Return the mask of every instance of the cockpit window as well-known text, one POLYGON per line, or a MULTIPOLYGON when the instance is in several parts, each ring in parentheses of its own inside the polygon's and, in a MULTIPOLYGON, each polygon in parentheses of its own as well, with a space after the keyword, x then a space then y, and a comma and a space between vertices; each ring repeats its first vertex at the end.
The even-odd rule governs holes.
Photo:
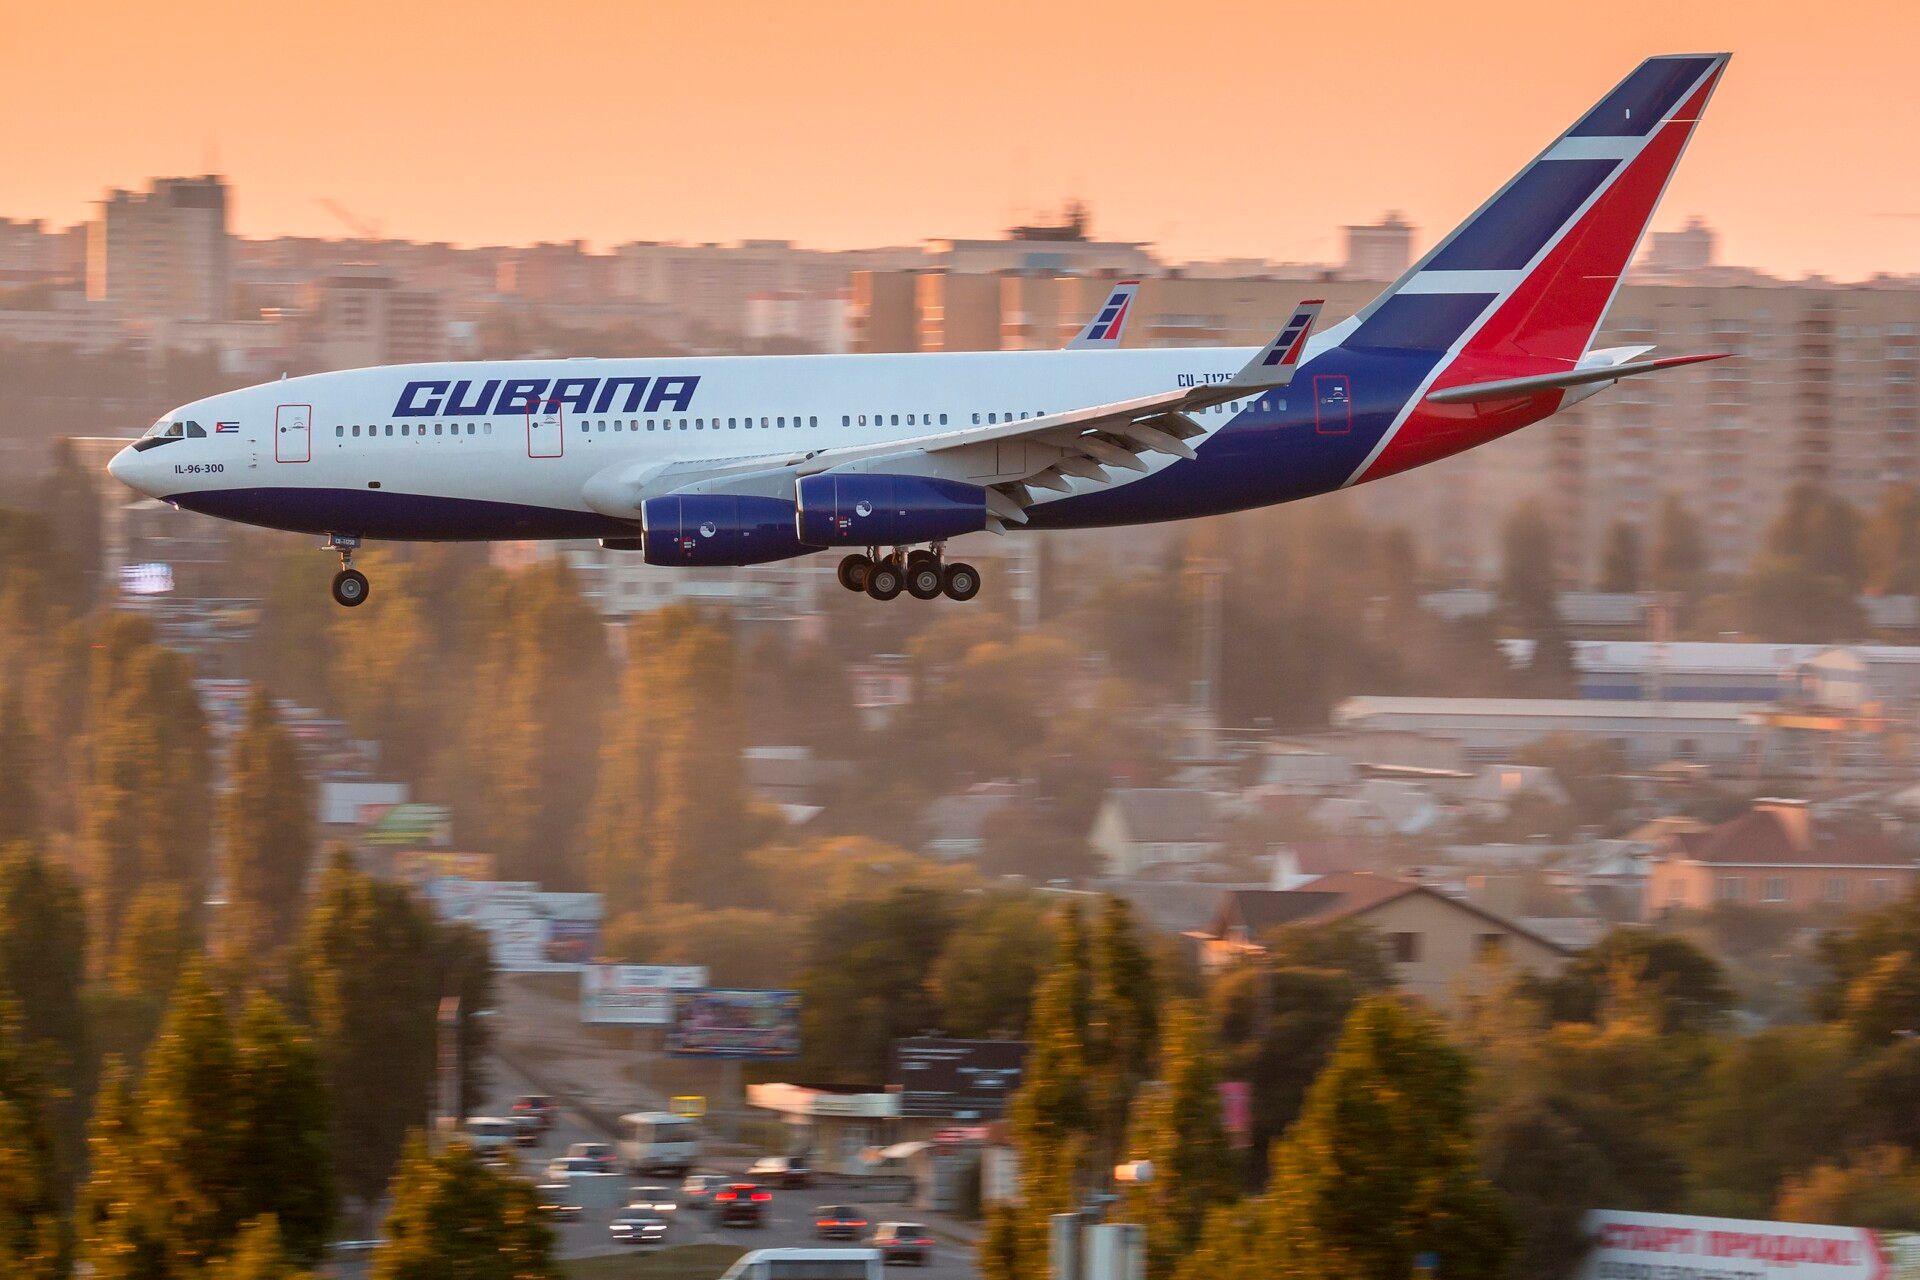
POLYGON ((189 421, 185 423, 186 435, 189 438, 205 438, 207 434, 204 428, 196 422, 189 421))

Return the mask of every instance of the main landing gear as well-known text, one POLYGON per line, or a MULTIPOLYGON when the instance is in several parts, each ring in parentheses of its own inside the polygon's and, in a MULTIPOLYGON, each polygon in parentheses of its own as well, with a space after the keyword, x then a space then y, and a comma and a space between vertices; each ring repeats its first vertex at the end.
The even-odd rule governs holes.
POLYGON ((931 600, 941 595, 960 601, 972 599, 979 591, 981 580, 977 569, 964 562, 944 563, 943 548, 937 545, 931 549, 921 549, 907 553, 900 547, 882 556, 877 548, 869 548, 867 554, 849 554, 842 559, 837 569, 838 580, 844 588, 882 600, 892 600, 904 591, 920 600, 931 600))
POLYGON ((341 535, 330 535, 324 549, 339 552, 341 568, 332 578, 331 591, 335 602, 344 607, 357 607, 367 599, 371 587, 365 575, 352 568, 352 555, 361 542, 357 536, 341 535))

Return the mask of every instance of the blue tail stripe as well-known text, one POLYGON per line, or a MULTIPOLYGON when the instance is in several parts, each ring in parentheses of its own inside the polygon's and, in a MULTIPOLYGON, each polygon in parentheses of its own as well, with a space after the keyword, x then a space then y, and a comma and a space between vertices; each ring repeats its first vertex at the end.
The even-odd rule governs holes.
POLYGON ((1714 62, 1709 57, 1650 58, 1576 124, 1568 136, 1645 136, 1714 62))
POLYGON ((1538 160, 1481 213, 1460 228, 1448 244, 1426 265, 1425 270, 1501 270, 1523 268, 1621 163, 1612 159, 1538 160))

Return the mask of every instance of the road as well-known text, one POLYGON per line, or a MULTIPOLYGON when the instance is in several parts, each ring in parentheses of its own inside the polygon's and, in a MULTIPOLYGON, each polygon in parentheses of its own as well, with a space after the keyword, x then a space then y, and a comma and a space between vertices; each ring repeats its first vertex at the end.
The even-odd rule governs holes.
MULTIPOLYGON (((766 1225, 760 1228, 721 1227, 702 1212, 680 1210, 669 1232, 668 1244, 723 1243, 746 1249, 817 1244, 812 1225, 816 1206, 840 1202, 829 1187, 775 1191, 766 1225)), ((902 1205, 861 1206, 868 1221, 907 1220, 928 1224, 939 1243, 924 1273, 931 1280, 975 1280, 973 1247, 955 1238, 953 1226, 902 1205)), ((608 1141, 608 1136, 577 1112, 563 1107, 559 1119, 537 1146, 517 1150, 521 1175, 543 1183, 545 1162, 564 1153, 571 1142, 608 1141)), ((609 1224, 621 1211, 613 1209, 584 1209, 579 1222, 555 1223, 559 1257, 568 1258, 623 1252, 627 1248, 611 1242, 609 1224)), ((515 1095, 540 1091, 506 1063, 494 1059, 486 1114, 507 1115, 515 1095)), ((695 1172, 741 1175, 749 1160, 724 1158, 700 1162, 695 1172)), ((636 1176, 632 1185, 668 1185, 678 1197, 678 1179, 636 1176)), ((923 1274, 922 1270, 901 1268, 899 1274, 923 1274)))

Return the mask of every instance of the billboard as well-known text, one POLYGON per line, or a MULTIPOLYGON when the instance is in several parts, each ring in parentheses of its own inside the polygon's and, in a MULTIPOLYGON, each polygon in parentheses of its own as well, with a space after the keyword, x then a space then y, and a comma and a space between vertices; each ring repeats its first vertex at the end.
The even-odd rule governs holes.
POLYGON ((800 1047, 800 996, 794 991, 731 989, 694 990, 673 993, 673 1019, 666 1037, 667 1052, 675 1056, 752 1059, 773 1059, 797 1057, 800 1047))
POLYGON ((589 1024, 670 1025, 673 1019, 672 993, 677 990, 699 990, 708 984, 708 969, 704 966, 686 966, 591 964, 581 970, 581 1021, 589 1024))
POLYGON ((1582 1280, 1644 1280, 1655 1275, 1662 1280, 1884 1280, 1915 1275, 1914 1237, 1853 1227, 1605 1210, 1590 1212, 1585 1225, 1593 1246, 1581 1270, 1582 1280))
POLYGON ((985 1121, 1002 1117, 1010 1093, 1019 1087, 1028 1050, 1027 1042, 967 1040, 915 1037, 895 1041, 889 1083, 901 1089, 901 1116, 985 1121))
POLYGON ((580 969, 598 955, 603 905, 598 893, 542 893, 536 881, 480 881, 440 878, 428 882, 427 895, 442 920, 470 925, 487 935, 493 967, 506 972, 572 971, 580 969))

